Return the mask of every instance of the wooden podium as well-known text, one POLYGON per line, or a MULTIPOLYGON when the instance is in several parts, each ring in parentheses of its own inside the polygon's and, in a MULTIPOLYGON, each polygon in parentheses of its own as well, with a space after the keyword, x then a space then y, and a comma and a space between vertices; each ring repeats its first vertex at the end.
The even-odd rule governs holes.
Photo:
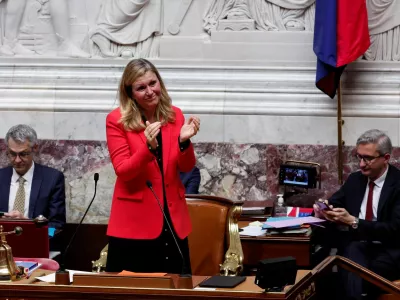
POLYGON ((333 266, 337 266, 358 274, 364 279, 374 284, 395 297, 400 297, 400 287, 349 260, 339 256, 330 256, 311 271, 298 271, 298 276, 294 285, 286 288, 284 292, 278 293, 266 293, 260 288, 254 284, 254 277, 247 277, 246 281, 232 289, 197 289, 196 285, 209 277, 203 276, 192 276, 194 289, 172 288, 171 276, 167 275, 162 284, 153 282, 152 287, 138 287, 126 286, 122 287, 117 285, 129 285, 129 280, 120 278, 123 282, 117 282, 117 276, 111 274, 93 275, 99 277, 109 277, 102 281, 101 285, 97 285, 94 279, 74 277, 77 281, 72 285, 59 285, 38 283, 34 284, 24 281, 8 283, 0 283, 0 300, 7 299, 11 300, 24 299, 34 300, 45 299, 71 300, 94 299, 120 300, 124 299, 143 299, 150 300, 173 299, 186 300, 193 299, 204 300, 212 298, 214 300, 241 299, 254 300, 259 299, 292 300, 325 299, 324 291, 319 290, 318 282, 324 279, 327 273, 331 272, 333 266), (111 276, 114 282, 112 287, 108 284, 111 276), (86 285, 77 285, 81 282, 86 285))
MULTIPOLYGON (((90 280, 94 284, 102 275, 91 279, 78 275, 74 275, 74 285, 58 285, 41 283, 31 284, 24 283, 23 281, 14 283, 0 283, 0 300, 7 299, 11 300, 24 299, 28 300, 56 299, 61 300, 66 299, 70 300, 95 299, 120 300, 124 299, 144 299, 149 300, 173 299, 186 300, 199 299, 204 300, 212 298, 213 300, 240 299, 256 300, 257 299, 290 299, 295 300, 298 295, 307 295, 307 297, 301 299, 312 299, 315 293, 315 287, 312 282, 312 273, 309 271, 303 271, 299 273, 297 284, 289 288, 285 292, 279 293, 266 293, 260 288, 254 284, 254 277, 247 277, 246 281, 232 289, 208 289, 196 288, 199 283, 210 277, 206 276, 193 276, 192 281, 195 288, 191 289, 160 287, 154 286, 168 285, 169 277, 163 284, 157 279, 152 283, 152 287, 127 287, 103 285, 90 285, 90 280), (78 285, 79 282, 84 282, 85 285, 78 285)), ((130 280, 120 275, 120 283, 115 278, 111 280, 115 280, 114 284, 121 285, 126 285, 130 280)), ((106 274, 105 278, 99 280, 103 283, 110 282, 111 274, 106 274)))

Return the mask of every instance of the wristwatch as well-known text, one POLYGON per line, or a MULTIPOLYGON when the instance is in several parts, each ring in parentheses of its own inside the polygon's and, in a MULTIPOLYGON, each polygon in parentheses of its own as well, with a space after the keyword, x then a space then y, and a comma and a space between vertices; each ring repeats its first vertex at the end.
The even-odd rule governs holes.
POLYGON ((359 222, 359 218, 356 217, 354 221, 352 222, 351 226, 353 229, 357 229, 358 227, 359 222))

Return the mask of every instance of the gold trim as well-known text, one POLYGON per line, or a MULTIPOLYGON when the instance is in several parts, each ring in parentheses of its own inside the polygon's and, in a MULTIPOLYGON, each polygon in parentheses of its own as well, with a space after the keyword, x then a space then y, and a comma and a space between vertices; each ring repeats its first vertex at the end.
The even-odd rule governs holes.
POLYGON ((225 259, 223 264, 220 264, 220 274, 226 276, 235 276, 240 274, 243 270, 243 253, 242 246, 240 240, 239 230, 238 225, 238 220, 242 212, 242 206, 236 205, 234 204, 230 209, 228 213, 228 220, 227 229, 229 238, 228 243, 228 249, 225 255, 225 259))
POLYGON ((338 171, 338 181, 341 186, 343 183, 343 147, 344 143, 342 133, 342 127, 344 123, 344 121, 342 118, 342 95, 341 86, 341 82, 339 79, 339 84, 337 90, 337 126, 338 136, 337 134, 338 142, 338 153, 337 157, 338 171))
POLYGON ((106 269, 107 258, 108 252, 108 244, 101 250, 99 259, 94 261, 92 261, 92 272, 101 273, 99 272, 104 272, 106 269))

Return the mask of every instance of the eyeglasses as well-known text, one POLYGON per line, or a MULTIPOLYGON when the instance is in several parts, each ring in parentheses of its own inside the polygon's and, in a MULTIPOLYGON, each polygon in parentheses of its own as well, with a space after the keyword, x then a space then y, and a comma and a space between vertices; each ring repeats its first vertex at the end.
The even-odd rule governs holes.
POLYGON ((9 150, 7 153, 7 155, 10 159, 15 160, 17 157, 18 155, 21 160, 25 160, 30 156, 32 152, 31 151, 27 151, 19 152, 19 153, 9 150))
POLYGON ((382 157, 385 155, 371 156, 364 156, 357 153, 355 156, 357 160, 358 159, 359 163, 362 159, 366 164, 370 164, 377 158, 382 157))

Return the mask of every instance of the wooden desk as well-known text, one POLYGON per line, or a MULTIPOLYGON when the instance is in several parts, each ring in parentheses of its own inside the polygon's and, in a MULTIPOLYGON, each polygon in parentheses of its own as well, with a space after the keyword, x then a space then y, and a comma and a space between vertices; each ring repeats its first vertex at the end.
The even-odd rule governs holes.
POLYGON ((168 299, 177 299, 181 300, 192 299, 207 300, 211 298, 214 300, 239 299, 246 299, 250 300, 261 299, 286 299, 295 300, 300 295, 301 299, 312 299, 316 296, 313 272, 307 271, 298 272, 297 283, 284 292, 280 293, 266 293, 254 284, 254 277, 250 277, 243 283, 232 289, 205 290, 193 289, 160 289, 138 288, 129 288, 102 286, 80 286, 70 285, 70 286, 46 284, 30 284, 0 283, 0 300, 11 300, 28 299, 32 300, 53 299, 63 300, 64 299, 74 300, 83 299, 105 299, 109 300, 130 299, 151 299, 155 300, 168 299))
MULTIPOLYGON (((250 237, 241 236, 241 242, 243 250, 244 260, 244 265, 246 273, 251 273, 251 270, 257 267, 259 261, 263 259, 288 256, 292 256, 296 258, 296 262, 299 267, 305 269, 311 269, 312 262, 311 264, 312 245, 310 236, 291 236, 272 235, 268 236, 250 237)), ((249 222, 247 221, 239 221, 239 228, 248 226, 249 222)))

